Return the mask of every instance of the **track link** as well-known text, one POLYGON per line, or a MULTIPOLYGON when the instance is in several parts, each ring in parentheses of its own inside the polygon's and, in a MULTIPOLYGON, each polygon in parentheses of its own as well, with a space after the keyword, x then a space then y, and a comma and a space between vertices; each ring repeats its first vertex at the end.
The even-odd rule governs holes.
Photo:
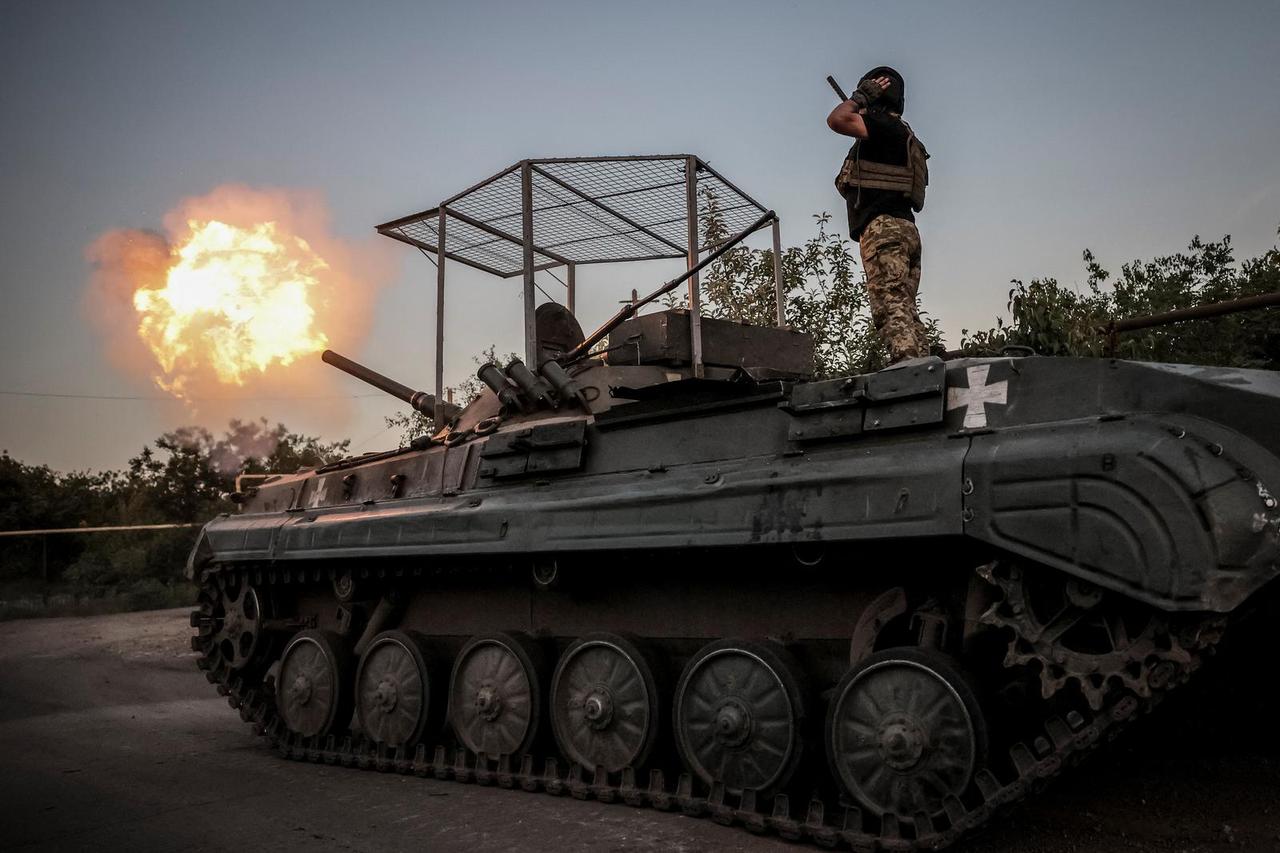
MULTIPOLYGON (((1036 737, 1013 745, 1008 751, 1009 771, 1002 779, 990 768, 980 771, 963 797, 948 796, 942 816, 871 816, 857 807, 818 798, 805 799, 781 792, 765 800, 751 790, 733 796, 717 783, 709 789, 686 772, 672 779, 659 768, 645 772, 629 767, 617 773, 571 765, 554 756, 490 756, 447 745, 419 745, 411 752, 381 748, 359 735, 302 738, 287 731, 276 710, 272 687, 261 680, 248 680, 224 663, 208 634, 209 613, 202 609, 192 613, 192 625, 201 631, 191 639, 200 670, 256 734, 264 735, 281 756, 289 759, 560 796, 679 812, 756 833, 775 833, 781 838, 867 853, 939 850, 949 847, 1047 785, 1066 768, 1076 764, 1156 707, 1169 690, 1185 682, 1219 634, 1206 635, 1206 642, 1194 650, 1189 666, 1146 699, 1125 692, 1096 711, 1075 710, 1041 719, 1036 737)), ((221 589, 207 575, 203 589, 208 596, 220 596, 221 589)), ((292 579, 286 572, 277 578, 287 583, 292 579)), ((298 582, 306 579, 306 572, 296 572, 298 582)))

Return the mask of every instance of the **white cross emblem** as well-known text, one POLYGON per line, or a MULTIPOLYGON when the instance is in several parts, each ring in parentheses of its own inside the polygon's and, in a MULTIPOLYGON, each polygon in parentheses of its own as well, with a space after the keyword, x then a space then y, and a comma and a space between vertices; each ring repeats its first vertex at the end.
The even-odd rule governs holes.
POLYGON ((990 365, 983 364, 967 367, 968 388, 948 387, 947 410, 965 407, 963 427, 967 429, 978 429, 987 427, 986 405, 991 404, 1007 405, 1008 381, 1000 381, 988 386, 987 381, 990 365))

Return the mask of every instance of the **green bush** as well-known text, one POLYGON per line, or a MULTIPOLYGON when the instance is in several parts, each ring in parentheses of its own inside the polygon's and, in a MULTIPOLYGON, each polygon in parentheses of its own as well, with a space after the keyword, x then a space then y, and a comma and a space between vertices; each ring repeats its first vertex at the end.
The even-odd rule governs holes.
MULTIPOLYGON (((1010 321, 999 318, 991 329, 963 333, 962 350, 966 355, 990 355, 1009 345, 1029 347, 1040 355, 1101 356, 1112 353, 1108 325, 1117 320, 1280 291, 1280 250, 1275 248, 1237 265, 1228 236, 1214 243, 1194 238, 1186 252, 1160 257, 1148 262, 1134 261, 1123 265, 1115 280, 1089 250, 1082 254, 1088 276, 1082 293, 1063 286, 1055 279, 1013 280, 1007 304, 1010 321)), ((1116 336, 1114 354, 1125 359, 1269 369, 1280 369, 1280 311, 1255 311, 1140 330, 1116 336)))
MULTIPOLYGON (((123 471, 57 473, 45 466, 30 466, 0 452, 0 531, 159 524, 201 524, 220 512, 235 511, 228 496, 239 472, 292 472, 303 466, 323 465, 344 455, 349 442, 325 443, 314 437, 290 433, 281 423, 271 427, 266 421, 233 421, 220 440, 202 428, 188 427, 164 434, 133 457, 123 471)), ((68 534, 0 538, 0 619, 20 615, 101 612, 186 604, 192 593, 183 575, 186 558, 198 532, 195 526, 164 530, 68 534)))

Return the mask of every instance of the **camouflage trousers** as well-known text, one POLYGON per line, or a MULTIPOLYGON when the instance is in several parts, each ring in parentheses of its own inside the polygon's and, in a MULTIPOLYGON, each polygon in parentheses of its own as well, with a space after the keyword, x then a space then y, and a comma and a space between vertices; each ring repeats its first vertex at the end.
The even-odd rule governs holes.
POLYGON ((929 346, 924 326, 918 316, 917 297, 921 273, 921 246, 919 233, 914 223, 894 216, 880 215, 867 224, 859 240, 860 250, 866 277, 868 296, 873 323, 889 351, 892 362, 928 355, 929 346))

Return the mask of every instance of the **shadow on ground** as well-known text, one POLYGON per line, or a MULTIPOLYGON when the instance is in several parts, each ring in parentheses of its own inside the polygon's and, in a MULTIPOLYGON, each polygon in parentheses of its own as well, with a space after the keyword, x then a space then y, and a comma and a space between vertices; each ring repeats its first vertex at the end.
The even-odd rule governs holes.
MULTIPOLYGON (((67 619, 24 620, 0 625, 0 850, 144 849, 149 850, 464 850, 468 853, 507 850, 773 851, 802 848, 702 821, 648 810, 282 761, 246 728, 195 669, 187 644, 186 610, 67 619)), ((1231 640, 1194 685, 1173 697, 1142 727, 961 848, 982 853, 1074 853, 1078 851, 1280 851, 1280 729, 1275 728, 1267 630, 1273 622, 1263 620, 1231 640)))

